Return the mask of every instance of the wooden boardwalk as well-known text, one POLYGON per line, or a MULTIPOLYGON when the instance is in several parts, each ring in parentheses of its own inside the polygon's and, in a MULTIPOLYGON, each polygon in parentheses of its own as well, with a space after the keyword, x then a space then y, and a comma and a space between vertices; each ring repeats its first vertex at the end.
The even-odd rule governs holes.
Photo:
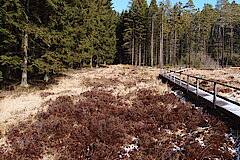
MULTIPOLYGON (((199 77, 197 77, 191 76, 197 79, 196 84, 197 85, 193 85, 189 83, 189 79, 188 81, 185 81, 181 79, 181 75, 184 70, 179 70, 181 71, 175 71, 167 73, 163 73, 163 72, 160 73, 160 77, 164 78, 169 81, 178 86, 179 87, 183 88, 191 94, 193 94, 196 96, 198 96, 208 101, 213 104, 214 107, 220 107, 225 110, 231 113, 240 118, 240 104, 238 103, 223 97, 219 96, 217 96, 217 91, 216 84, 219 84, 216 82, 210 81, 214 83, 214 91, 213 93, 209 91, 199 88, 199 80, 198 82, 199 77), (180 73, 180 78, 177 77, 172 74, 175 73, 180 73)), ((239 89, 239 88, 229 86, 227 86, 235 89, 239 89)), ((189 77, 190 75, 188 75, 188 79, 189 77)))

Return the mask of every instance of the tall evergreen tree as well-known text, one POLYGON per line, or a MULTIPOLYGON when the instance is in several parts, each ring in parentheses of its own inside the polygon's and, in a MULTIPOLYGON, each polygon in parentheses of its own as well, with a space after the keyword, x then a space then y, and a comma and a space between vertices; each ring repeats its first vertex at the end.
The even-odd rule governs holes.
POLYGON ((18 0, 2 0, 0 3, 0 56, 0 61, 1 71, 3 71, 3 75, 6 79, 10 79, 13 75, 18 73, 21 68, 22 64, 21 44, 24 22, 25 22, 24 15, 24 9, 20 1, 18 0))
MULTIPOLYGON (((155 39, 155 43, 154 42, 154 38, 156 30, 155 24, 157 19, 158 9, 157 3, 156 0, 151 0, 149 9, 149 13, 151 21, 151 33, 150 31, 151 35, 151 66, 155 65, 154 64, 154 46, 157 46, 154 44, 157 43, 156 36, 155 39)), ((155 56, 155 59, 157 59, 157 53, 155 56)), ((157 64, 156 62, 155 64, 157 64)))
POLYGON ((147 19, 148 21, 147 14, 148 6, 146 0, 132 0, 134 1, 130 1, 130 4, 129 15, 126 21, 125 25, 127 26, 125 30, 125 34, 124 38, 126 42, 125 45, 127 45, 131 44, 131 46, 132 64, 139 65, 143 64, 142 63, 142 53, 143 49, 142 49, 145 44, 143 43, 146 38, 146 37, 147 19))
POLYGON ((28 75, 27 74, 29 71, 31 77, 41 75, 48 75, 52 73, 54 74, 68 68, 73 68, 80 67, 85 64, 90 64, 92 62, 96 64, 105 63, 111 64, 113 62, 116 50, 116 24, 115 13, 112 9, 112 3, 108 0, 103 0, 99 1, 95 0, 86 1, 70 0, 62 0, 64 1, 54 0, 45 1, 37 0, 33 1, 25 0, 4 0, 0 2, 1 7, 0 14, 0 60, 1 70, 5 79, 12 78, 11 75, 15 75, 14 79, 20 77, 19 73, 22 69, 22 86, 28 86, 27 79, 28 75))

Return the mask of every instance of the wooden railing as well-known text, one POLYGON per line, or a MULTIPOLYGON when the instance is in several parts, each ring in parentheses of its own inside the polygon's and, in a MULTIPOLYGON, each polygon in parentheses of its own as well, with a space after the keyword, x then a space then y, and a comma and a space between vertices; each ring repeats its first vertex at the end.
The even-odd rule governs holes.
MULTIPOLYGON (((240 91, 240 88, 232 86, 218 82, 211 80, 206 79, 199 77, 188 74, 182 73, 188 69, 184 69, 176 71, 171 71, 171 70, 167 72, 166 71, 162 69, 160 74, 165 75, 165 76, 170 78, 173 79, 173 80, 175 83, 177 78, 181 87, 184 82, 187 86, 186 88, 188 93, 189 89, 189 86, 190 84, 194 86, 195 85, 190 83, 190 78, 192 78, 196 79, 195 83, 196 91, 196 95, 198 96, 200 87, 199 83, 201 79, 202 80, 208 82, 213 83, 213 93, 210 91, 206 90, 202 88, 201 89, 213 95, 213 102, 214 108, 216 105, 216 101, 218 94, 218 86, 222 86, 236 90, 240 91), (182 75, 188 76, 187 77, 187 81, 185 81, 182 79, 182 75), (174 74, 179 74, 179 78, 173 75, 174 74)), ((219 96, 222 98, 235 104, 239 105, 239 103, 222 96, 219 96)))

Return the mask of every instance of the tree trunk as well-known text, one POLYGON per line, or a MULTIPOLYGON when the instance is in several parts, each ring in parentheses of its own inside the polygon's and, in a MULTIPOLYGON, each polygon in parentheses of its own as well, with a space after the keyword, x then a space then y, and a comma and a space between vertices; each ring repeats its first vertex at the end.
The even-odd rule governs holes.
MULTIPOLYGON (((205 37, 203 42, 204 44, 203 43, 204 47, 204 51, 206 59, 207 59, 208 52, 207 49, 207 45, 205 37)), ((206 61, 206 60, 205 59, 205 61, 206 61)))
POLYGON ((232 57, 234 53, 233 39, 233 25, 231 28, 231 53, 230 57, 232 58, 232 57))
POLYGON ((132 65, 134 65, 134 59, 135 45, 135 40, 133 36, 132 45, 132 65))
MULTIPOLYGON (((26 87, 30 86, 29 85, 27 81, 28 80, 27 76, 28 78, 27 74, 28 66, 28 34, 25 28, 24 35, 22 41, 22 50, 24 58, 23 59, 22 77, 21 80, 21 86, 26 87)), ((26 0, 25 3, 25 8, 27 16, 29 15, 29 0, 26 0)))
POLYGON ((232 58, 234 52, 233 47, 233 25, 231 28, 231 53, 230 57, 232 58))
POLYGON ((175 24, 174 38, 174 67, 175 67, 177 60, 177 35, 176 26, 175 24))
POLYGON ((190 69, 191 66, 191 47, 192 49, 191 44, 190 33, 189 36, 187 39, 189 45, 188 49, 189 47, 188 52, 188 63, 190 69))
POLYGON ((229 43, 230 49, 230 57, 229 55, 229 51, 228 53, 226 63, 226 67, 227 67, 229 62, 229 58, 232 58, 233 54, 233 27, 230 22, 231 31, 230 36, 230 43, 229 41, 230 45, 229 43))
POLYGON ((173 46, 172 48, 173 44, 172 40, 173 42, 172 37, 170 37, 169 42, 169 64, 173 64, 173 57, 172 59, 173 51, 173 46))
POLYGON ((145 66, 146 62, 146 42, 142 44, 144 45, 143 48, 143 66, 145 66))
POLYGON ((45 73, 44 77, 44 81, 47 82, 51 79, 50 78, 49 73, 45 73))
POLYGON ((201 46, 200 45, 201 41, 200 40, 201 26, 202 25, 198 24, 198 34, 195 35, 197 35, 196 40, 196 50, 197 48, 196 52, 197 54, 195 60, 196 61, 197 61, 198 57, 201 63, 202 53, 201 55, 202 49, 200 49, 201 46))
POLYGON ((221 64, 223 69, 224 65, 224 33, 225 35, 224 31, 225 31, 223 26, 222 31, 222 54, 221 59, 222 57, 221 61, 222 60, 221 64))
POLYGON ((160 45, 159 58, 159 65, 162 66, 163 66, 163 23, 162 21, 160 32, 160 45))
POLYGON ((139 66, 141 66, 142 58, 142 51, 141 53, 142 49, 141 41, 140 39, 139 46, 139 66))
POLYGON ((154 50, 155 56, 155 65, 157 65, 159 61, 158 50, 158 40, 159 39, 155 38, 154 50))
POLYGON ((154 50, 153 52, 154 48, 154 42, 153 44, 154 38, 154 22, 152 17, 152 27, 151 40, 151 66, 155 65, 154 64, 154 56, 153 58, 154 54, 154 50))
POLYGON ((229 59, 229 54, 232 54, 230 53, 231 51, 231 38, 229 41, 229 51, 227 53, 225 67, 229 66, 228 65, 229 59))
POLYGON ((91 69, 93 66, 93 56, 91 56, 90 63, 91 69))
POLYGON ((139 41, 137 41, 135 51, 135 64, 133 65, 138 66, 139 50, 138 52, 139 48, 139 41))
POLYGON ((219 61, 220 61, 220 57, 221 49, 220 50, 221 46, 221 29, 219 25, 218 28, 218 46, 217 59, 217 63, 220 64, 219 61))
POLYGON ((166 36, 166 64, 169 64, 169 44, 168 33, 166 36))
POLYGON ((22 75, 21 82, 21 86, 26 87, 28 87, 29 86, 27 80, 27 74, 28 64, 27 66, 28 60, 28 34, 25 30, 22 42, 22 47, 24 58, 23 62, 22 75))

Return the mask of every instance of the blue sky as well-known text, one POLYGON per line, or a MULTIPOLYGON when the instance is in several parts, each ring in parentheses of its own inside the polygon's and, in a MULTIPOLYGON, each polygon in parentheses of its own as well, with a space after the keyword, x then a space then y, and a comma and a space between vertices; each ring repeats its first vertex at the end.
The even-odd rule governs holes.
MULTIPOLYGON (((112 3, 113 1, 113 6, 116 11, 121 12, 123 10, 127 9, 128 4, 129 0, 113 0, 112 3)), ((204 5, 204 3, 208 3, 213 5, 215 8, 215 6, 217 2, 217 0, 193 0, 194 4, 195 4, 196 8, 198 8, 202 9, 204 5)), ((174 4, 177 2, 179 2, 179 1, 183 3, 183 4, 187 4, 185 3, 189 0, 171 0, 171 3, 174 4)), ((240 0, 234 0, 238 3, 240 3, 240 0)), ((149 4, 151 0, 147 0, 148 2, 149 4)), ((162 0, 157 0, 157 2, 161 1, 162 0)), ((232 0, 229 0, 229 2, 232 2, 232 0)))

